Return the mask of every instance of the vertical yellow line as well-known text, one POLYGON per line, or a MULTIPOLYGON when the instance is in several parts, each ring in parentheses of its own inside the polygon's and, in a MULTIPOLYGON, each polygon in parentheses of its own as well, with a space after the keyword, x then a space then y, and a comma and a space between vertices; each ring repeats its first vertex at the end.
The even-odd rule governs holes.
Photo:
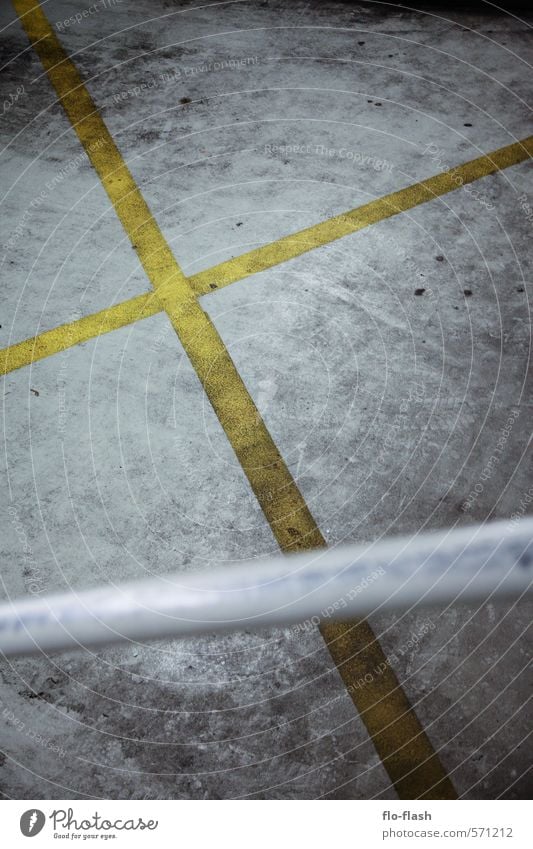
MULTIPOLYGON (((129 238, 136 247, 141 262, 190 359, 281 548, 286 551, 319 547, 325 544, 316 523, 261 418, 217 331, 200 306, 122 158, 79 74, 53 32, 40 6, 32 0, 14 0, 15 8, 60 100, 106 191, 129 238)), ((455 798, 455 792, 369 625, 365 622, 326 625, 321 630, 340 673, 400 797, 405 798, 455 798), (362 689, 356 686, 358 679, 377 667, 384 670, 362 689)))

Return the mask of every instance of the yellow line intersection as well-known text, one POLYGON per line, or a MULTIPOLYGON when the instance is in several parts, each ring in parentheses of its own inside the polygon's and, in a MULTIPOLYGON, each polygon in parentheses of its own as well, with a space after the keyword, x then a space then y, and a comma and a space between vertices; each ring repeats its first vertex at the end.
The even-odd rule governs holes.
MULTIPOLYGON (((250 251, 185 278, 196 296, 200 297, 290 260, 377 223, 456 190, 462 186, 525 161, 533 156, 533 135, 415 184, 250 251)), ((94 314, 37 335, 0 351, 0 374, 5 374, 95 337, 164 310, 152 296, 146 293, 94 314)))
MULTIPOLYGON (((188 278, 183 274, 77 71, 35 0, 14 0, 15 8, 59 98, 137 253, 154 291, 45 333, 1 351, 0 363, 4 374, 71 346, 162 311, 167 314, 201 382, 282 550, 293 551, 324 546, 324 540, 218 333, 197 300, 199 296, 276 265, 442 195, 463 185, 518 163, 533 155, 533 136, 417 184, 256 249, 188 278)), ((455 798, 455 791, 369 625, 365 621, 324 625, 320 631, 400 798, 455 798), (368 687, 358 688, 353 685, 371 669, 385 669, 368 687)))

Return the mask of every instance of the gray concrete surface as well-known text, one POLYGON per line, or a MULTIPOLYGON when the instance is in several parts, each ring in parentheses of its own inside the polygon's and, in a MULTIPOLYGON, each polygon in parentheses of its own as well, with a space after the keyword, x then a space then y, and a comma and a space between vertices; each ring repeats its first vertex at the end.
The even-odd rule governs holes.
MULTIPOLYGON (((531 16, 439 4, 415 12, 380 3, 295 2, 174 3, 127 0, 56 31, 82 71, 96 103, 182 267, 188 274, 530 134, 531 16)), ((531 215, 521 197, 533 198, 529 162, 474 184, 477 194, 463 190, 202 298, 328 542, 372 540, 382 535, 509 515, 522 509, 531 480, 530 370, 531 215), (481 477, 511 415, 514 420, 490 477, 481 477), (468 503, 469 495, 482 479, 484 489, 468 503)), ((0 664, 0 789, 5 798, 395 798, 394 790, 318 633, 290 629, 72 653, 0 664)), ((2 597, 86 586, 177 569, 192 570, 275 552, 275 540, 168 321, 160 314, 9 375, 3 381, 3 446, 2 597)), ((3 289, 0 347, 150 289, 149 284, 11 8, 2 6, 3 92, 25 89, 2 121, 3 289)), ((527 712, 530 603, 373 616, 372 623, 460 794, 467 798, 527 798, 531 791, 527 712)), ((51 0, 44 5, 50 21, 59 23, 89 4, 51 0)))

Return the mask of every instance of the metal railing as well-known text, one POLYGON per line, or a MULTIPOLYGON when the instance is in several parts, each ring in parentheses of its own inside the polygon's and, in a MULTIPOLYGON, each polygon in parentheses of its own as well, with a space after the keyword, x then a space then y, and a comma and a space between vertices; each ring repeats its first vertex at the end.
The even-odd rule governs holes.
POLYGON ((533 518, 505 521, 387 539, 363 545, 323 549, 253 561, 200 574, 175 573, 127 583, 62 594, 5 601, 0 605, 0 650, 5 656, 51 651, 131 640, 188 636, 219 631, 302 622, 317 624, 325 619, 361 617, 391 608, 406 610, 417 606, 492 601, 505 597, 517 600, 531 591, 533 584, 533 518))

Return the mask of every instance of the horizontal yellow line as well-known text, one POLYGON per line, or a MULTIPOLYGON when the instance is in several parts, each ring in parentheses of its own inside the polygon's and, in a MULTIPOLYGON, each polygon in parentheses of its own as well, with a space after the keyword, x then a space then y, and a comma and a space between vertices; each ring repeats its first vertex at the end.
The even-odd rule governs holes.
POLYGON ((207 294, 249 276, 273 267, 386 219, 444 195, 472 182, 524 161, 533 156, 533 135, 520 141, 501 148, 420 182, 314 225, 209 268, 189 277, 189 283, 198 296, 207 294))
POLYGON ((0 375, 4 375, 17 369, 58 353, 78 344, 160 312, 162 307, 151 292, 136 297, 109 308, 44 332, 0 351, 0 375))

